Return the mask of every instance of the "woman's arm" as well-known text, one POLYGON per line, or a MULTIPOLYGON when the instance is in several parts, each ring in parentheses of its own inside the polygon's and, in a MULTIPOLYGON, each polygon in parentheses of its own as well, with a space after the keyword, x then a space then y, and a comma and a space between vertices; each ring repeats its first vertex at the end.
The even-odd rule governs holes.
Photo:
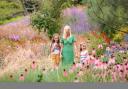
POLYGON ((75 40, 74 45, 75 56, 78 58, 78 54, 79 54, 76 41, 75 40))
POLYGON ((62 53, 63 45, 61 42, 60 46, 61 46, 60 51, 60 55, 62 58, 62 53))

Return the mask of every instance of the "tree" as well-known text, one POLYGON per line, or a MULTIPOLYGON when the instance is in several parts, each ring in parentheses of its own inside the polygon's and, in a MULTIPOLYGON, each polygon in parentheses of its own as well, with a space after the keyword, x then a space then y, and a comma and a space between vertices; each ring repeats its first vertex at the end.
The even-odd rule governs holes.
MULTIPOLYGON (((89 14, 92 20, 93 21, 94 21, 100 24, 102 29, 101 31, 105 32, 109 35, 108 36, 112 38, 113 36, 113 34, 117 33, 117 32, 122 30, 119 29, 123 26, 127 26, 128 24, 128 10, 127 12, 128 6, 128 0, 83 0, 83 2, 84 2, 89 6, 88 10, 88 14, 89 14)), ((124 33, 128 33, 124 31, 123 31, 124 33)))
POLYGON ((59 32, 61 27, 61 13, 62 9, 67 8, 65 7, 70 7, 72 5, 72 1, 70 0, 43 0, 41 5, 40 8, 39 12, 34 13, 32 16, 32 25, 36 27, 37 27, 39 32, 43 30, 42 29, 46 32, 46 30, 48 34, 50 38, 51 38, 53 34, 59 32))

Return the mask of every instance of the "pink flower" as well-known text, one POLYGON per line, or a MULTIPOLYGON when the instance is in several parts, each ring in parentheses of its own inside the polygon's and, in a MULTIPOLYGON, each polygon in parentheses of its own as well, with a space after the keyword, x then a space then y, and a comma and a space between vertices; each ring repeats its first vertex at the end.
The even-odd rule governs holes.
POLYGON ((94 60, 94 64, 97 65, 99 65, 100 60, 99 62, 99 60, 94 60))
POLYGON ((109 59, 108 65, 109 64, 110 65, 111 64, 115 64, 115 59, 109 59))
POLYGON ((78 68, 82 68, 82 64, 81 63, 77 63, 76 66, 78 68))
POLYGON ((19 80, 24 81, 24 75, 22 73, 19 78, 19 80))
POLYGON ((74 71, 75 70, 71 69, 70 68, 69 73, 73 73, 74 71))
POLYGON ((68 74, 66 70, 64 68, 63 76, 66 77, 68 76, 68 74))
POLYGON ((113 83, 116 79, 116 73, 114 72, 112 72, 112 81, 113 83))
POLYGON ((118 64, 117 67, 118 72, 119 71, 123 69, 122 66, 118 64))
POLYGON ((117 47, 114 45, 111 47, 114 49, 117 47))
POLYGON ((103 49, 103 45, 101 44, 99 44, 98 47, 99 49, 103 49))
POLYGON ((90 59, 90 64, 94 64, 94 61, 96 61, 92 59, 91 61, 90 59))
POLYGON ((92 53, 92 55, 96 55, 96 50, 93 50, 92 53))
POLYGON ((103 69, 107 69, 108 65, 109 64, 103 63, 102 62, 102 67, 103 69))
POLYGON ((33 69, 37 69, 35 68, 37 67, 34 60, 31 65, 32 70, 33 69))
POLYGON ((75 63, 73 63, 72 70, 76 70, 77 67, 75 63))
POLYGON ((77 76, 79 77, 83 75, 83 71, 81 69, 78 73, 77 71, 77 76))
POLYGON ((100 62, 98 66, 99 69, 104 69, 104 63, 100 62))

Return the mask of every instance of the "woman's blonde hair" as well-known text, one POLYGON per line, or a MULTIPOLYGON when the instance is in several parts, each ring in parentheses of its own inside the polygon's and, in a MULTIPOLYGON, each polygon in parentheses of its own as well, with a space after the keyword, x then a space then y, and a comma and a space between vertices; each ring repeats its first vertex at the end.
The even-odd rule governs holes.
POLYGON ((65 25, 64 27, 63 34, 63 38, 66 39, 66 30, 68 30, 70 34, 70 38, 72 34, 71 33, 71 27, 69 25, 65 25))

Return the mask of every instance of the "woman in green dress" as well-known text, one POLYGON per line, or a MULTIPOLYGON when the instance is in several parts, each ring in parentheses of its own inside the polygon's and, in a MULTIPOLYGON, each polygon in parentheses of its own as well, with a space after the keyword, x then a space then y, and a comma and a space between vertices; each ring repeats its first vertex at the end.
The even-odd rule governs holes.
POLYGON ((61 46, 62 50, 62 53, 61 51, 62 55, 62 66, 67 66, 72 65, 74 61, 74 57, 77 56, 76 51, 76 41, 75 37, 71 34, 71 30, 70 26, 66 25, 64 28, 63 33, 63 35, 61 39, 61 44, 62 48, 61 46))

